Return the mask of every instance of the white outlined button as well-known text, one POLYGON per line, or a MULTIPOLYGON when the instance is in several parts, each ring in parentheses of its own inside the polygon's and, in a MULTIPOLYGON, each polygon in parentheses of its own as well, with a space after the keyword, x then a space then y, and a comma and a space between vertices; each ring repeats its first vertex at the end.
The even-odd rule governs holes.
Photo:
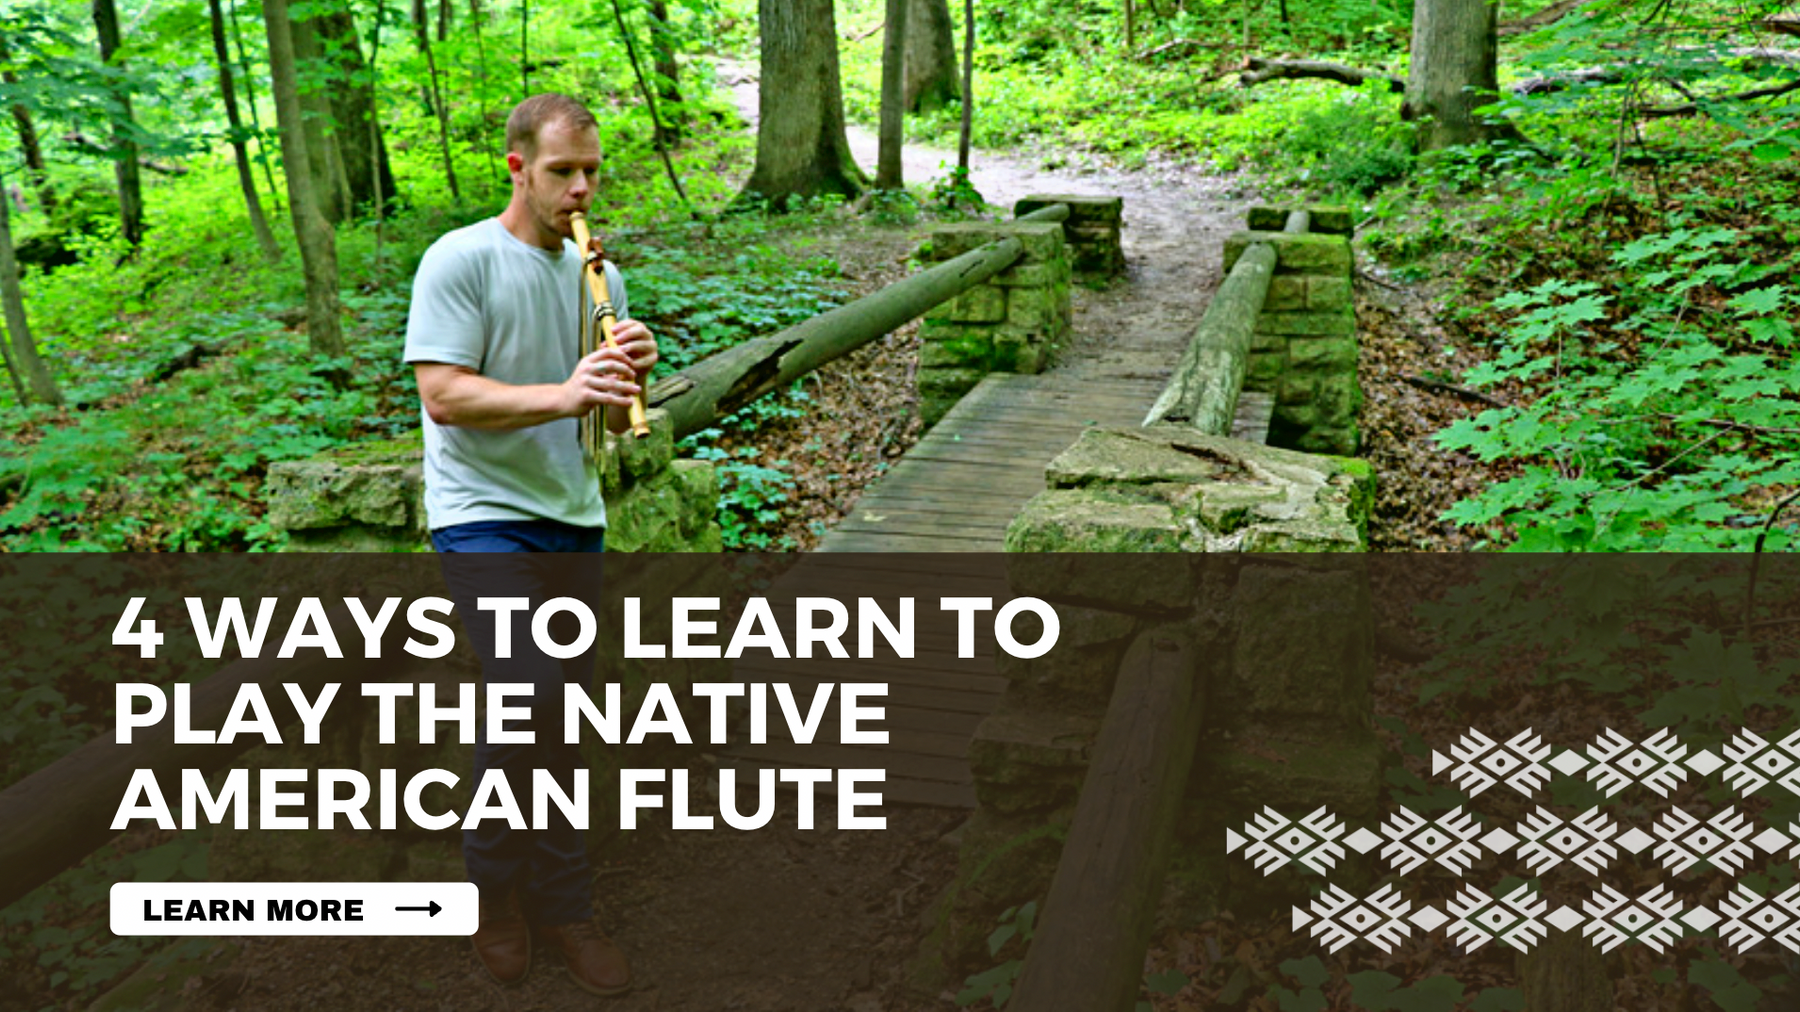
POLYGON ((119 883, 111 887, 111 929, 115 935, 189 935, 212 936, 247 935, 472 935, 479 923, 478 888, 469 882, 389 883, 352 882, 320 883, 211 882, 205 883, 119 883))

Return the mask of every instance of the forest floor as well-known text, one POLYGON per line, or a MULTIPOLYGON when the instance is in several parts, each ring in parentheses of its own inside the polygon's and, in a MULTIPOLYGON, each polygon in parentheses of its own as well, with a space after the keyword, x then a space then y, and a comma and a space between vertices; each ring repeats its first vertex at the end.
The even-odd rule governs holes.
MULTIPOLYGON (((548 958, 522 986, 501 988, 484 975, 462 938, 275 938, 246 940, 231 970, 190 995, 195 1009, 552 1010, 602 1007, 620 1012, 745 1010, 749 1012, 942 1012, 956 1007, 951 993, 919 996, 902 983, 931 905, 955 874, 954 833, 966 812, 890 807, 886 832, 859 833, 771 828, 750 834, 678 833, 656 825, 634 834, 596 873, 595 896, 602 922, 634 959, 638 989, 621 999, 597 1000, 576 989, 548 958)), ((976 152, 971 180, 989 203, 1002 208, 1033 192, 1108 193, 1125 197, 1126 276, 1102 290, 1077 288, 1071 358, 1097 354, 1110 334, 1141 327, 1185 335, 1196 325, 1219 278, 1222 240, 1241 226, 1252 196, 1248 182, 1157 159, 1129 172, 1088 160, 1080 153, 976 152)), ((1421 300, 1378 278, 1362 281, 1366 453, 1377 466, 1381 493, 1371 534, 1377 549, 1444 549, 1463 545, 1436 516, 1474 477, 1425 437, 1470 406, 1406 379, 1469 365, 1469 353, 1432 325, 1421 300)), ((861 489, 916 440, 911 369, 916 357, 916 326, 910 326, 822 370, 810 383, 806 415, 766 425, 752 437, 763 462, 784 461, 797 482, 787 510, 786 536, 801 549, 850 508, 861 489)), ((863 295, 904 275, 921 228, 871 222, 865 216, 834 234, 806 239, 838 262, 848 287, 863 295)), ((907 148, 906 177, 916 182, 940 175, 955 153, 914 145, 907 148)), ((721 68, 747 118, 754 118, 756 88, 749 67, 721 68)), ((874 163, 874 137, 853 126, 850 137, 860 163, 874 163)), ((1192 942, 1163 954, 1177 965, 1193 958, 1192 942)))

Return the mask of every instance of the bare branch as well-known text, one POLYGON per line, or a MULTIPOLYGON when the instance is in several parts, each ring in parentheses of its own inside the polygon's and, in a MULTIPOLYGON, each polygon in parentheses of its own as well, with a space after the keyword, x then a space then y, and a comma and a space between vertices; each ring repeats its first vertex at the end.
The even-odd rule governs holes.
POLYGON ((1225 48, 1226 43, 1207 42, 1186 38, 1178 38, 1134 54, 1132 60, 1143 61, 1178 50, 1184 51, 1225 48))
POLYGON ((1554 23, 1588 3, 1591 0, 1561 0, 1530 16, 1498 26, 1497 34, 1502 37, 1524 34, 1534 30, 1554 23))
MULTIPOLYGON (((1710 102, 1745 101, 1781 96, 1800 90, 1800 78, 1781 85, 1747 91, 1709 99, 1710 102)), ((1666 118, 1696 115, 1702 111, 1700 102, 1690 102, 1675 106, 1651 107, 1642 108, 1635 110, 1639 115, 1650 118, 1666 118)))
POLYGON ((1405 81, 1391 74, 1329 62, 1308 60, 1270 60, 1252 56, 1246 62, 1246 68, 1240 75, 1239 84, 1245 88, 1271 80, 1308 78, 1329 80, 1352 87, 1358 87, 1370 81, 1385 81, 1391 93, 1404 93, 1405 81))

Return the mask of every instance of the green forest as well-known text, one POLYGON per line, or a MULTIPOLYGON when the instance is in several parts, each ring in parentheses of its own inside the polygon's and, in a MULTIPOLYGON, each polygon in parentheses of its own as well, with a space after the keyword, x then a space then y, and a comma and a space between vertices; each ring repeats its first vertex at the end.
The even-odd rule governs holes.
MULTIPOLYGON (((1183 182, 1222 181, 1235 214, 1250 198, 1349 207, 1355 220, 1364 341, 1364 451, 1380 478, 1372 543, 1382 549, 1699 550, 1786 546, 1780 510, 1795 487, 1794 244, 1800 18, 1785 5, 1560 0, 1551 4, 1154 0, 1022 3, 617 0, 570 7, 486 2, 98 0, 5 4, 0 259, 9 383, 0 388, 0 543, 8 550, 280 550, 285 536, 266 522, 258 490, 270 464, 415 430, 418 396, 398 354, 413 269, 433 238, 504 207, 503 119, 525 94, 554 89, 582 97, 598 112, 605 167, 595 216, 675 368, 879 288, 848 252, 939 219, 993 214, 954 156, 900 179, 901 144, 1072 175, 1091 169, 1183 182), (856 164, 839 123, 884 137, 882 164, 856 164), (764 82, 763 121, 746 126, 731 87, 747 78, 764 82), (811 147, 769 142, 798 129, 819 138, 811 147)), ((736 413, 683 447, 718 464, 727 547, 800 548, 832 518, 807 489, 821 484, 769 432, 805 432, 813 406, 802 384, 736 413)), ((840 495, 911 437, 891 433, 828 476, 840 495)))

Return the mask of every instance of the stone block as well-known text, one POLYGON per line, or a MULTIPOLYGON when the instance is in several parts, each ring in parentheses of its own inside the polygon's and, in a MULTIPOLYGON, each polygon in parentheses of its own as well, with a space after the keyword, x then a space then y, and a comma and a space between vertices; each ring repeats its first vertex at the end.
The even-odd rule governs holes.
POLYGON ((1266 739, 1238 734, 1233 740, 1198 751, 1190 785, 1241 821, 1267 806, 1283 812, 1311 812, 1324 805, 1334 816, 1353 824, 1376 819, 1384 757, 1377 740, 1365 735, 1316 742, 1266 739))
POLYGON ((683 480, 666 471, 640 480, 607 501, 607 520, 606 547, 608 551, 633 552, 673 552, 686 550, 686 540, 682 533, 684 514, 683 480))
POLYGON ((1345 237, 1313 233, 1285 235, 1276 242, 1278 257, 1278 273, 1317 275, 1318 274, 1348 276, 1353 268, 1353 257, 1349 242, 1345 237))
POLYGON ((1008 528, 1004 548, 1010 552, 1180 552, 1184 529, 1168 504, 1147 499, 1135 499, 1104 489, 1057 489, 1038 494, 1024 506, 1008 528))
MULTIPOLYGON (((1050 346, 1043 340, 1033 340, 1013 334, 1001 334, 994 341, 991 367, 993 371, 1008 372, 1020 374, 1036 374, 1042 371, 1050 355, 1050 346)), ((920 364, 925 364, 922 356, 920 364)))
POLYGON ((1285 493, 1279 488, 1266 485, 1209 485, 1204 488, 1199 496, 1198 515, 1202 523, 1215 534, 1226 535, 1234 533, 1254 522, 1260 507, 1275 506, 1285 501, 1285 493))
POLYGON ((639 438, 628 432, 608 435, 609 440, 616 441, 620 472, 631 481, 640 481, 647 477, 661 472, 667 468, 674 455, 674 444, 672 423, 665 409, 655 408, 647 413, 649 433, 639 438))
POLYGON ((915 378, 919 395, 919 412, 924 425, 928 427, 936 422, 988 373, 986 369, 957 368, 920 368, 915 378))
POLYGON ((333 527, 287 531, 286 552, 345 553, 380 553, 430 550, 429 533, 423 529, 415 530, 410 527, 377 526, 352 523, 333 527))
POLYGON ((1058 712, 1008 712, 1004 710, 988 715, 977 728, 970 746, 970 764, 981 804, 1003 814, 1048 810, 1073 804, 1079 794, 1099 722, 1096 718, 1058 712))
POLYGON ((1026 262, 1046 262, 1059 261, 1064 258, 1064 241, 1062 223, 1012 221, 1001 226, 1002 234, 1019 238, 1024 245, 1026 262))
MULTIPOLYGON (((1036 658, 1014 657, 1003 652, 996 655, 997 670, 1032 697, 1042 696, 1058 700, 1063 705, 1103 712, 1111 697, 1119 665, 1134 636, 1146 624, 1143 619, 1116 611, 1053 601, 1060 628, 1056 649, 1036 658)), ((1059 575, 1051 593, 1068 593, 1069 583, 1059 575)))
POLYGON ((714 545, 720 542, 721 536, 717 520, 717 505, 719 497, 718 474, 712 462, 679 458, 671 463, 669 473, 681 504, 681 513, 678 526, 687 543, 686 551, 715 551, 714 545))
POLYGON ((1263 306, 1263 313, 1286 313, 1303 310, 1307 307, 1307 279, 1298 277, 1276 277, 1271 279, 1263 306))
POLYGON ((354 524, 394 528, 422 533, 425 529, 421 452, 416 446, 394 442, 322 455, 304 460, 272 463, 263 488, 270 524, 287 531, 318 529, 354 524))
POLYGON ((1227 238, 1224 251, 1224 269, 1228 273, 1246 248, 1255 243, 1269 243, 1277 248, 1277 275, 1326 275, 1348 277, 1353 269, 1353 256, 1348 240, 1342 237, 1315 233, 1291 234, 1278 231, 1252 231, 1237 232, 1227 238))
POLYGON ((1231 597, 1232 621, 1236 628, 1228 664, 1215 673, 1209 688, 1213 702, 1237 724, 1250 723, 1290 733, 1299 728, 1335 735, 1340 728, 1358 728, 1358 708, 1367 703, 1374 648, 1367 575, 1359 565, 1276 565, 1251 563, 1240 569, 1231 597), (1294 629, 1306 629, 1305 636, 1294 636, 1294 629))
MULTIPOLYGON (((977 221, 941 223, 933 226, 929 234, 929 256, 932 261, 945 261, 1004 237, 1010 225, 977 221)), ((1060 224, 1050 226, 1060 230, 1060 224)))
POLYGON ((969 336, 947 341, 926 341, 921 344, 919 354, 919 366, 924 369, 947 368, 972 368, 986 371, 993 367, 994 353, 994 343, 984 337, 969 336))
MULTIPOLYGON (((1309 277, 1305 279, 1306 297, 1306 308, 1317 311, 1336 310, 1346 307, 1353 307, 1353 293, 1350 279, 1346 277, 1322 276, 1309 277)), ((1276 281, 1287 280, 1279 277, 1276 281)))
POLYGON ((1069 223, 1095 221, 1115 223, 1121 221, 1123 197, 1117 196, 1089 196, 1062 194, 1035 194, 1020 199, 1015 204, 1014 213, 1017 218, 1054 204, 1066 204, 1070 209, 1069 223))
POLYGON ((1067 260, 1055 260, 1041 263, 1021 263, 996 274, 986 283, 1006 288, 1023 287, 1041 287, 1068 282, 1070 278, 1070 266, 1067 260))
POLYGON ((1297 405, 1310 405, 1313 401, 1317 380, 1303 374, 1288 373, 1283 375, 1276 387, 1276 404, 1281 407, 1297 405))
POLYGON ((1342 207, 1328 206, 1310 208, 1312 232, 1321 233, 1348 237, 1353 234, 1355 224, 1350 209, 1342 207))
MULTIPOLYGON (((1290 443, 1296 449, 1311 453, 1322 454, 1345 455, 1356 453, 1359 447, 1359 431, 1353 426, 1336 426, 1316 424, 1291 437, 1290 443)), ((1268 549, 1276 552, 1288 549, 1268 549)))
MULTIPOLYGON (((1060 606, 1065 604, 1141 615, 1148 612, 1163 616, 1191 615, 1198 587, 1194 569, 1196 556, 1186 553, 1139 554, 1126 566, 1069 554, 1026 552, 1009 555, 1006 560, 1008 583, 1016 595, 1036 597, 1060 606)), ((1059 648, 1044 656, 1048 659, 1061 654, 1059 648)), ((1043 493, 1041 497, 1060 493, 1043 493)))
MULTIPOLYGON (((1311 232, 1336 235, 1350 235, 1353 227, 1349 210, 1344 207, 1308 207, 1311 232)), ((1294 208, 1261 206, 1250 209, 1247 218, 1247 227, 1254 230, 1279 231, 1284 229, 1289 211, 1294 208)))
MULTIPOLYGON (((1271 422, 1271 429, 1289 432, 1297 432, 1310 429, 1318 425, 1320 420, 1320 412, 1317 407, 1309 403, 1278 405, 1271 422)), ((1290 441, 1292 437, 1284 436, 1282 445, 1291 445, 1298 449, 1298 444, 1290 441)))
POLYGON ((1006 301, 1005 322, 1020 328, 1043 328, 1055 321, 1067 318, 1070 314, 1067 287, 1054 286, 1039 289, 1019 288, 1012 289, 1006 301))
POLYGON ((1322 423, 1337 425, 1353 423, 1361 401, 1361 391, 1352 371, 1344 374, 1321 378, 1316 386, 1313 403, 1320 410, 1322 423))
POLYGON ((972 337, 985 340, 991 331, 990 327, 978 325, 970 325, 951 322, 946 319, 935 319, 928 316, 919 329, 919 334, 922 341, 931 342, 954 341, 972 337))
POLYGON ((1280 231, 1284 229, 1289 209, 1284 207, 1254 206, 1247 212, 1246 223, 1248 228, 1259 231, 1280 231))
POLYGON ((1074 443, 1046 465, 1046 484, 1053 489, 1105 485, 1158 483, 1187 484, 1223 479, 1243 472, 1240 464, 1221 455, 1183 452, 1166 441, 1145 436, 1138 430, 1093 427, 1084 430, 1074 443))
POLYGON ((1256 329, 1271 334, 1308 337, 1329 336, 1354 337, 1356 324, 1353 311, 1346 306, 1339 309, 1330 311, 1265 312, 1258 317, 1256 329))
POLYGON ((994 323, 1006 318, 1008 303, 1007 293, 1003 289, 983 284, 968 290, 951 301, 949 311, 950 319, 957 322, 974 323, 994 323))
POLYGON ((1291 366, 1297 369, 1347 371, 1353 374, 1357 362, 1358 346, 1355 339, 1342 337, 1317 337, 1313 338, 1297 338, 1290 343, 1288 349, 1288 359, 1291 366))
POLYGON ((1245 390, 1264 391, 1272 390, 1286 369, 1285 355, 1276 353, 1252 354, 1248 361, 1245 382, 1245 390))

